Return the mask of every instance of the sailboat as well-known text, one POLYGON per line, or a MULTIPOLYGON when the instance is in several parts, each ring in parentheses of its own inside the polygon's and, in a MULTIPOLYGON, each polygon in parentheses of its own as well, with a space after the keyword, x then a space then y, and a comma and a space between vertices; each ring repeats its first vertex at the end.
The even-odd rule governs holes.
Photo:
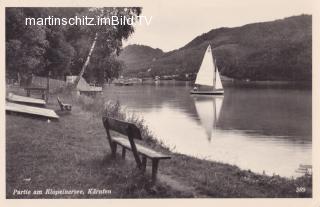
POLYGON ((218 69, 216 65, 216 63, 213 59, 211 46, 209 45, 205 53, 198 73, 196 78, 195 85, 194 89, 190 91, 191 94, 208 95, 223 95, 224 93, 223 84, 222 86, 221 80, 218 69))
POLYGON ((219 118, 223 102, 223 98, 222 96, 214 97, 200 96, 202 97, 198 96, 193 98, 195 103, 195 106, 198 117, 200 121, 200 123, 205 131, 208 140, 211 141, 212 134, 213 134, 217 127, 217 125, 219 118))

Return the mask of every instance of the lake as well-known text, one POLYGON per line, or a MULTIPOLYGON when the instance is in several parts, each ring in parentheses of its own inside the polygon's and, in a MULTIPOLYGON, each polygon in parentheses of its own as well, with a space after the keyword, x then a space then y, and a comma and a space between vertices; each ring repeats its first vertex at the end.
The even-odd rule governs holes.
POLYGON ((151 82, 132 86, 120 86, 106 85, 103 96, 108 100, 119 100, 121 104, 126 106, 128 111, 133 112, 142 117, 154 135, 165 143, 172 151, 204 159, 236 165, 242 169, 248 169, 257 173, 276 174, 287 177, 302 176, 296 172, 300 164, 312 164, 312 93, 310 88, 300 87, 295 84, 278 84, 234 83, 224 83, 225 89, 225 95, 219 97, 192 95, 188 94, 193 85, 189 82, 175 81, 162 81, 158 83, 151 82))

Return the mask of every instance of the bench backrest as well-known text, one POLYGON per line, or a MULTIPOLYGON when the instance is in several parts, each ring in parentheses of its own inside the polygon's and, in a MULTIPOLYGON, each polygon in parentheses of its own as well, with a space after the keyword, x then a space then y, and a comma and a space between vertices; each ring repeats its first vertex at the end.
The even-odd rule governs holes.
POLYGON ((135 139, 142 139, 140 131, 137 126, 132 123, 127 122, 112 118, 105 116, 102 119, 105 128, 107 133, 107 138, 108 140, 113 153, 114 155, 116 152, 116 147, 113 142, 112 138, 110 134, 110 130, 112 130, 127 136, 129 140, 131 148, 132 151, 137 164, 138 168, 141 168, 141 161, 139 156, 137 150, 134 140, 135 139))
POLYGON ((141 134, 139 129, 135 124, 127 122, 112 118, 104 116, 103 118, 103 122, 104 126, 107 131, 112 130, 127 136, 136 139, 142 139, 141 134))
POLYGON ((60 106, 62 106, 63 105, 59 97, 57 97, 57 100, 60 106))

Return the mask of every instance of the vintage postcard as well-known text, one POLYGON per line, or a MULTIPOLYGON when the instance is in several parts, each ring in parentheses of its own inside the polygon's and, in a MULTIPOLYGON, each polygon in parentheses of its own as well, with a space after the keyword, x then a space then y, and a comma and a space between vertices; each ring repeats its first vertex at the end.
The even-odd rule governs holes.
POLYGON ((100 1, 49 2, 35 1, 5 1, 1 3, 2 20, 3 71, 3 149, 4 154, 3 201, 6 206, 17 206, 41 202, 58 205, 70 205, 74 202, 82 202, 116 205, 127 199, 133 199, 131 204, 148 205, 161 201, 175 204, 187 202, 196 205, 211 205, 216 202, 222 205, 271 205, 271 202, 282 202, 283 206, 319 206, 319 164, 317 122, 317 91, 318 73, 315 69, 318 40, 314 40, 318 29, 317 2, 310 0, 262 0, 162 1, 151 1, 124 2, 100 1))

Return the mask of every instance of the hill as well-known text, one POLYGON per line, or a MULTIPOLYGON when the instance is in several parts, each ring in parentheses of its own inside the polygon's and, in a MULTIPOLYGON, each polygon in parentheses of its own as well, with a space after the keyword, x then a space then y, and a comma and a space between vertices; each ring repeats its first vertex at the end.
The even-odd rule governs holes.
POLYGON ((135 45, 129 45, 126 47, 124 49, 120 54, 118 58, 120 60, 124 62, 126 66, 126 70, 131 71, 136 71, 145 68, 145 64, 154 61, 159 57, 163 55, 164 53, 163 51, 159 49, 155 49, 148 46, 133 44, 135 45))
POLYGON ((312 76, 312 19, 311 15, 301 15, 273 21, 260 23, 255 23, 233 28, 224 28, 214 29, 208 32, 198 36, 183 47, 179 49, 165 53, 158 49, 154 49, 147 46, 131 45, 125 48, 119 58, 124 61, 128 69, 124 70, 124 74, 131 75, 147 76, 180 74, 197 72, 206 48, 210 43, 213 49, 213 53, 220 71, 224 75, 233 78, 240 79, 263 80, 311 80, 312 76))

